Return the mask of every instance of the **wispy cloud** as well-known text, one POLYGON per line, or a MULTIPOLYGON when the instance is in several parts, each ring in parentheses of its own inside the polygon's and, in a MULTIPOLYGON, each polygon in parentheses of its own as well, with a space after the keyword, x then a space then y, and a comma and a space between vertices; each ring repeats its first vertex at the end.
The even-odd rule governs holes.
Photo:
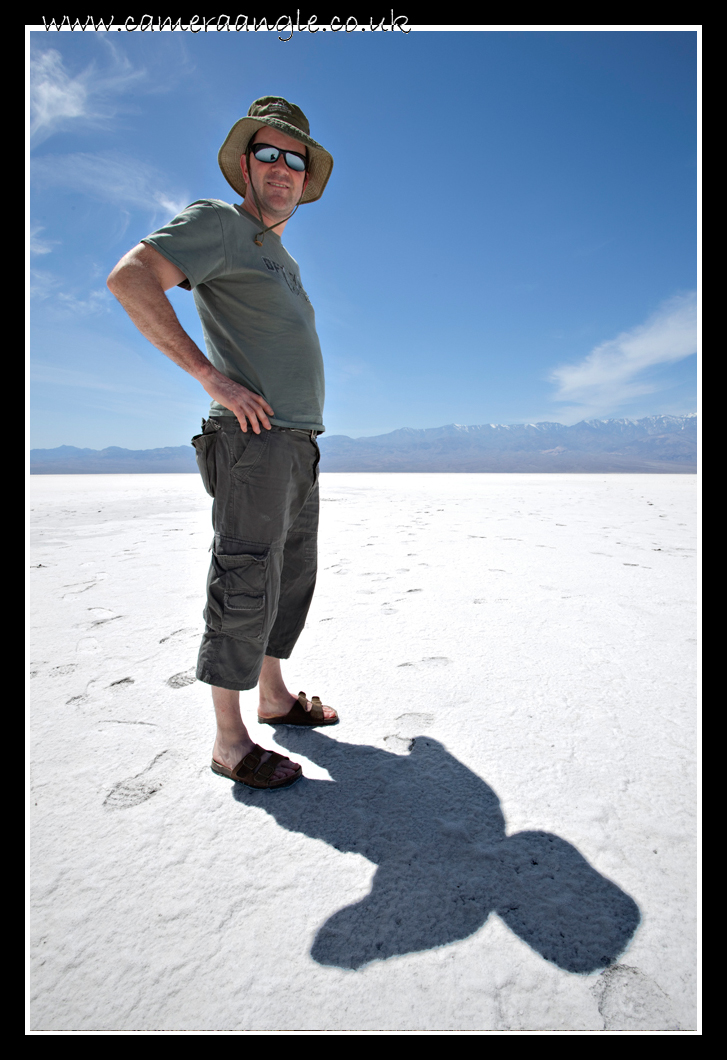
POLYGON ((108 312, 114 300, 106 287, 90 291, 85 297, 63 291, 63 279, 45 270, 31 269, 29 290, 32 300, 44 302, 48 299, 53 312, 60 312, 63 317, 70 316, 74 318, 92 316, 108 312))
POLYGON ((77 125, 101 126, 109 121, 120 109, 120 96, 148 80, 144 69, 135 69, 126 57, 110 44, 111 64, 101 71, 94 62, 79 74, 71 75, 66 68, 61 54, 53 48, 32 54, 30 72, 30 128, 31 144, 36 146, 58 131, 77 125))
POLYGON ((35 383, 42 383, 49 384, 55 387, 62 386, 71 387, 75 389, 86 389, 124 393, 153 395, 153 391, 124 383, 117 379, 104 379, 100 375, 85 371, 36 361, 31 366, 31 381, 35 383))
POLYGON ((59 305, 64 309, 70 312, 75 316, 88 316, 109 312, 111 301, 109 291, 105 288, 89 292, 88 298, 78 298, 71 294, 60 292, 57 297, 59 305))
POLYGON ((671 297, 643 324, 597 346, 579 364, 558 366, 548 378, 559 386, 554 400, 574 403, 571 407, 559 411, 559 419, 588 418, 612 415, 639 397, 663 389, 659 383, 646 377, 650 369, 677 362, 697 351, 697 304, 695 291, 671 297))
POLYGON ((30 269, 30 283, 29 287, 31 296, 38 299, 44 300, 57 293, 59 287, 61 282, 56 276, 44 270, 34 269, 30 269))
POLYGON ((142 209, 155 214, 161 211, 170 218, 189 204, 189 198, 178 190, 171 189, 164 175, 151 166, 117 152, 103 153, 78 153, 56 156, 46 155, 34 161, 31 169, 32 179, 40 185, 62 187, 122 208, 142 209))
POLYGON ((172 414, 193 415, 196 421, 199 409, 199 400, 172 386, 170 390, 168 376, 161 380, 155 371, 144 367, 132 353, 131 358, 141 378, 150 385, 144 386, 132 385, 115 374, 103 376, 97 372, 81 368, 71 368, 42 361, 34 361, 31 365, 30 381, 32 388, 51 387, 54 392, 66 387, 70 393, 63 400, 83 403, 83 393, 87 392, 87 407, 94 409, 96 414, 105 412, 115 417, 121 416, 126 423, 146 419, 158 406, 160 394, 164 394, 165 405, 172 414))
POLYGON ((46 254, 52 252, 53 246, 58 245, 59 241, 40 238, 40 233, 44 231, 44 227, 36 224, 30 231, 29 247, 31 254, 46 254))

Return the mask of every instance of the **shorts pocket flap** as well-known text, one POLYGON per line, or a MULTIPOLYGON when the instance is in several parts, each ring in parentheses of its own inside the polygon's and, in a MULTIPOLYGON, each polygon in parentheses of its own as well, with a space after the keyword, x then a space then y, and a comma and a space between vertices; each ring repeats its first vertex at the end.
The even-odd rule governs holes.
POLYGON ((263 610, 265 603, 265 596, 261 595, 257 596, 233 591, 229 591, 225 593, 224 603, 226 611, 239 612, 253 612, 263 610))
POLYGON ((219 567, 221 576, 227 593, 232 594, 250 594, 254 596, 259 596, 264 592, 267 574, 268 558, 267 554, 261 556, 245 554, 233 556, 215 554, 215 560, 219 567))

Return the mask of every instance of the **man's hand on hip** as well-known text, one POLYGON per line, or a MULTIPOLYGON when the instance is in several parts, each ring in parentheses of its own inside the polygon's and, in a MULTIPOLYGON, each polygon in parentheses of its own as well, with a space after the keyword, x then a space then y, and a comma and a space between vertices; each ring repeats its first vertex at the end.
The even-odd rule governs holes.
POLYGON ((247 432, 247 420, 253 432, 259 434, 262 427, 270 431, 271 425, 267 414, 274 415, 274 411, 265 399, 218 372, 208 380, 199 375, 198 378, 209 395, 235 415, 243 432, 247 432))

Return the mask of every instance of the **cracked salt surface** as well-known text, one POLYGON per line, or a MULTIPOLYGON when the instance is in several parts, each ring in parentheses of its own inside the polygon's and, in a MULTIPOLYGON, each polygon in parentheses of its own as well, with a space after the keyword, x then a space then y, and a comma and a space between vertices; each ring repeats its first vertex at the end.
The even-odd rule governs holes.
POLYGON ((36 1030, 459 1030, 684 1031, 695 1027, 694 762, 695 642, 695 479, 689 476, 323 474, 321 527, 319 580, 308 623, 284 671, 294 688, 308 688, 341 711, 342 724, 328 731, 257 726, 254 692, 242 693, 243 710, 253 738, 302 762, 305 778, 289 789, 264 793, 226 782, 209 771, 213 733, 209 689, 193 680, 210 541, 209 500, 196 476, 33 476, 31 640, 32 854, 31 1027, 36 1030), (400 529, 411 531, 426 571, 412 584, 400 529), (387 600, 357 591, 367 580, 385 577, 387 600), (604 552, 615 533, 621 555, 604 552), (437 503, 431 523, 416 517, 437 503))

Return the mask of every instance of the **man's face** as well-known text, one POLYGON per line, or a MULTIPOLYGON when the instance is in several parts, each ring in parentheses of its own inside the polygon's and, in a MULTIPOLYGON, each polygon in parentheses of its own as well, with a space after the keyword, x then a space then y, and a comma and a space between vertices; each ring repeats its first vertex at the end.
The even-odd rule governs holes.
MULTIPOLYGON (((240 161, 243 177, 248 185, 248 195, 251 175, 255 195, 264 214, 275 218, 288 216, 299 201, 309 178, 309 172, 297 172, 288 167, 282 154, 273 164, 260 162, 250 153, 250 173, 248 173, 246 156, 242 156, 240 161)), ((264 127, 257 131, 251 143, 263 143, 286 150, 290 150, 302 155, 306 154, 305 146, 295 139, 269 127, 264 127)))

